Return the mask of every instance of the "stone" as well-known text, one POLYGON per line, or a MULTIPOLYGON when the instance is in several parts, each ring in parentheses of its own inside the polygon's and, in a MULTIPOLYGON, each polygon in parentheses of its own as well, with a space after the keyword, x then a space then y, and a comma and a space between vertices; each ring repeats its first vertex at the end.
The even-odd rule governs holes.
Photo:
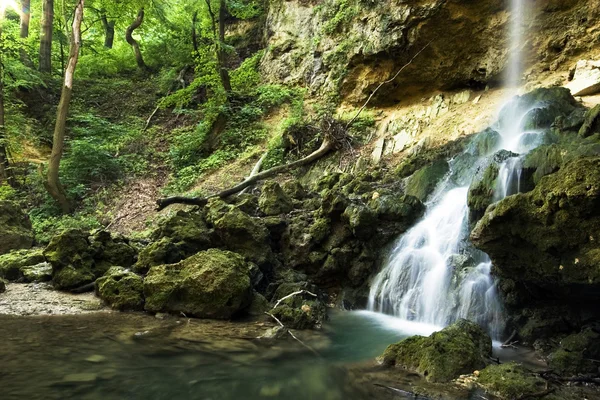
POLYGON ((600 104, 594 107, 585 114, 584 121, 578 133, 580 137, 585 138, 592 135, 594 133, 600 133, 600 104))
POLYGON ((128 243, 128 241, 122 236, 108 232, 108 231, 101 230, 93 233, 89 239, 92 247, 95 251, 93 257, 95 261, 95 268, 98 274, 103 274, 112 266, 119 266, 127 268, 131 267, 136 261, 138 253, 136 249, 128 243))
POLYGON ((23 275, 23 280, 26 282, 46 282, 52 280, 52 265, 46 262, 43 262, 35 265, 27 266, 21 268, 21 272, 23 275))
POLYGON ((232 252, 215 249, 210 249, 198 253, 176 264, 152 267, 144 280, 145 310, 152 312, 168 312, 178 314, 182 313, 190 317, 222 319, 229 319, 246 310, 252 302, 252 289, 249 274, 249 266, 241 255, 232 252))
POLYGON ((53 284, 58 289, 73 289, 94 281, 96 277, 93 271, 94 264, 93 255, 93 250, 88 239, 88 233, 84 231, 75 229, 69 229, 60 234, 53 237, 44 251, 44 255, 46 259, 52 266, 53 284))
POLYGON ((10 281, 15 281, 23 278, 23 268, 45 262, 45 258, 41 249, 34 249, 30 250, 17 250, 0 256, 0 278, 4 278, 10 281))
POLYGON ((489 358, 492 354, 492 345, 490 337, 476 324, 463 319, 448 327, 427 337, 419 336, 412 336, 388 347, 382 356, 384 365, 401 367, 418 373, 430 382, 448 382, 458 377, 462 374, 466 374, 485 367, 489 358))
POLYGON ((374 148, 371 155, 371 159, 374 164, 378 164, 381 160, 383 153, 385 142, 385 138, 379 138, 375 143, 374 148))
POLYGON ((600 92, 600 61, 588 60, 581 60, 577 62, 573 78, 565 87, 569 89, 573 96, 584 96, 596 94, 600 92))
POLYGON ((520 398, 527 398, 544 390, 546 386, 546 381, 526 369, 521 365, 514 362, 509 362, 498 365, 494 364, 488 366, 479 372, 478 383, 481 386, 487 391, 502 399, 510 400, 520 398))
POLYGON ((405 193, 417 198, 423 203, 435 189, 440 180, 449 172, 449 164, 444 160, 437 160, 430 165, 420 169, 407 179, 405 193))
POLYGON ((6 286, 7 288, 8 281, 2 278, 0 278, 0 293, 4 293, 6 290, 6 286))
POLYGON ((144 302, 143 293, 144 289, 142 277, 122 267, 115 266, 110 268, 106 274, 96 280, 96 292, 100 298, 106 302, 111 308, 123 311, 126 310, 143 310, 144 302))
POLYGON ((28 249, 32 247, 34 242, 34 236, 32 230, 32 226, 28 216, 23 211, 19 205, 13 202, 9 201, 0 200, 0 255, 5 254, 13 250, 24 249, 28 249))
POLYGON ((273 300, 275 302, 291 294, 305 290, 317 295, 317 298, 307 293, 299 293, 284 300, 276 307, 269 311, 277 318, 289 329, 309 329, 320 328, 322 324, 327 318, 327 310, 320 298, 316 287, 305 282, 299 282, 295 283, 284 283, 279 286, 275 293, 273 300))
POLYGON ((258 201, 260 210, 266 215, 277 215, 289 213, 293 208, 293 204, 291 198, 286 194, 278 183, 274 181, 268 181, 263 184, 261 194, 258 201))
POLYGON ((548 366, 558 373, 564 376, 573 376, 578 374, 595 373, 598 369, 593 360, 597 360, 600 356, 600 334, 591 328, 584 328, 581 332, 572 334, 566 337, 561 340, 558 349, 555 349, 548 357, 548 366))
POLYGON ((471 238, 476 246, 490 255, 494 266, 494 273, 502 279, 511 279, 518 277, 517 285, 526 285, 528 295, 522 300, 528 302, 535 299, 534 293, 543 298, 567 298, 571 301, 593 302, 600 300, 600 292, 596 289, 600 283, 600 254, 596 241, 600 234, 600 217, 598 204, 600 200, 600 157, 589 157, 572 160, 556 173, 543 177, 533 191, 508 197, 491 206, 472 231, 471 238))

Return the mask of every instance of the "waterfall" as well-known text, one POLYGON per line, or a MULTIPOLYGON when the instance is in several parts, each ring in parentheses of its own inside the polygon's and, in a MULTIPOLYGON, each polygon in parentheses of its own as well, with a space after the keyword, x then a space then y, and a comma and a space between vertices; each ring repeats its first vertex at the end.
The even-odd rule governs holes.
MULTIPOLYGON (((422 220, 400 237, 395 244, 382 270, 374 279, 371 286, 368 305, 369 310, 394 315, 404 320, 430 324, 441 327, 451 323, 459 318, 467 318, 475 321, 487 329, 492 336, 498 338, 502 331, 504 318, 494 279, 491 275, 491 261, 486 254, 474 248, 469 241, 468 194, 470 181, 455 177, 459 173, 473 178, 478 167, 489 154, 478 154, 479 161, 465 171, 454 167, 455 160, 449 160, 450 172, 440 183, 426 204, 426 211, 422 220)), ((543 106, 535 105, 526 109, 517 100, 504 105, 496 130, 500 135, 499 145, 491 151, 506 150, 515 154, 500 165, 494 202, 521 191, 521 157, 541 143, 542 131, 526 130, 524 122, 528 114, 543 106)), ((522 59, 520 50, 522 45, 524 0, 511 0, 510 55, 504 86, 515 89, 519 86, 522 75, 522 59)))

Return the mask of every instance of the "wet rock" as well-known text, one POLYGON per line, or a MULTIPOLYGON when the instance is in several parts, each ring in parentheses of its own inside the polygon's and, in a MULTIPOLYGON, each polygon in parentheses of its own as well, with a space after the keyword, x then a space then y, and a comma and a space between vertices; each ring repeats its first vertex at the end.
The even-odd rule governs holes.
POLYGON ((99 297, 114 309, 121 310, 143 310, 144 301, 143 292, 144 289, 142 277, 119 266, 110 268, 106 274, 96 280, 96 291, 99 297))
POLYGON ((12 250, 31 248, 34 242, 34 237, 31 224, 29 218, 16 203, 8 201, 0 201, 0 255, 10 252, 12 250))
POLYGON ((529 300, 551 296, 566 297, 573 301, 580 299, 596 302, 600 297, 600 272, 597 267, 600 262, 600 253, 596 243, 600 235, 600 158, 584 158, 571 161, 555 174, 544 177, 532 192, 511 196, 490 207, 471 234, 471 239, 476 246, 489 254, 493 261, 496 275, 503 279, 518 277, 517 285, 527 285, 530 295, 529 300))
POLYGON ((405 192, 409 195, 413 196, 424 202, 435 189, 439 182, 449 170, 449 164, 444 160, 439 160, 423 168, 414 173, 411 177, 408 178, 405 192))
POLYGON ((492 353, 492 346, 490 337, 475 323, 465 320, 460 320, 454 324, 428 337, 416 336, 410 337, 388 347, 383 354, 383 363, 388 366, 398 366, 418 373, 431 382, 448 382, 462 374, 471 373, 475 370, 485 368, 488 359, 492 353))
POLYGON ((252 301, 248 309, 248 314, 253 316, 257 316, 264 315, 265 312, 269 311, 271 307, 267 299, 261 294, 257 292, 253 292, 252 301))
POLYGON ((144 280, 145 310, 152 312, 160 312, 183 313, 188 316, 203 318, 228 319, 245 310, 250 304, 252 300, 252 291, 249 274, 249 267, 242 256, 233 252, 214 249, 210 249, 198 253, 176 264, 152 267, 144 280))
POLYGON ((15 281, 23 278, 23 268, 45 262, 45 258, 41 249, 34 249, 32 250, 18 250, 0 256, 0 277, 11 281, 15 281))
POLYGON ((590 136, 594 133, 600 133, 600 105, 596 105, 596 106, 587 112, 585 116, 584 121, 578 133, 580 137, 584 138, 590 136))
POLYGON ((509 400, 520 398, 526 398, 544 390, 546 386, 546 381, 536 376, 519 364, 512 362, 496 365, 490 365, 480 371, 478 382, 485 390, 503 399, 509 400))
POLYGON ((153 242, 141 251, 134 269, 138 272, 144 272, 153 266, 175 263, 197 252, 211 247, 211 231, 206 225, 202 215, 197 212, 178 211, 172 216, 161 222, 152 235, 153 242))
POLYGON ((96 276, 93 272, 94 263, 93 256, 93 251, 88 240, 88 233, 84 231, 75 229, 70 229, 52 238, 49 244, 44 251, 44 255, 47 261, 52 265, 53 273, 53 280, 54 284, 57 289, 73 289, 94 281, 96 276))
POLYGON ((272 301, 276 302, 281 299, 296 292, 307 291, 317 295, 317 297, 311 295, 305 292, 299 293, 284 300, 276 307, 271 310, 271 313, 281 321, 287 328, 294 329, 305 329, 320 328, 322 324, 327 318, 327 313, 325 305, 318 295, 318 292, 316 287, 305 282, 299 283, 284 283, 279 286, 272 301))
POLYGON ((0 293, 4 293, 6 290, 6 286, 8 283, 8 281, 2 278, 0 278, 0 293))
POLYGON ((290 198, 283 190, 277 182, 272 181, 268 181, 263 184, 261 194, 259 198, 259 207, 262 212, 267 215, 277 215, 289 213, 293 208, 293 204, 290 198))

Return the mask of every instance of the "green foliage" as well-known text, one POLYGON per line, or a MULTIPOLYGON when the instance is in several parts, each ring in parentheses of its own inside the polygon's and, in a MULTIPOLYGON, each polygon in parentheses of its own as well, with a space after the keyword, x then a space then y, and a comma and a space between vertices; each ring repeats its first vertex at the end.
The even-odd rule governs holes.
POLYGON ((16 201, 19 199, 19 195, 17 191, 10 186, 3 184, 4 185, 0 185, 0 201, 16 201))
POLYGON ((349 21, 357 15, 358 11, 358 6, 356 5, 354 0, 336 0, 331 4, 323 8, 323 16, 325 21, 327 21, 323 27, 323 32, 330 35, 336 32, 342 26, 349 23, 349 21))
POLYGON ((229 0, 227 4, 229 13, 233 16, 242 20, 247 19, 256 18, 264 13, 264 8, 263 1, 259 0, 229 0))
POLYGON ((88 230, 97 229, 102 227, 96 216, 84 212, 76 213, 72 215, 61 215, 59 216, 49 215, 38 209, 34 209, 30 214, 34 233, 38 243, 47 244, 54 235, 68 229, 77 229, 88 230))
POLYGON ((235 70, 230 74, 231 84, 233 90, 246 93, 250 92, 260 84, 261 78, 258 69, 259 64, 264 54, 264 51, 260 51, 248 58, 235 70))

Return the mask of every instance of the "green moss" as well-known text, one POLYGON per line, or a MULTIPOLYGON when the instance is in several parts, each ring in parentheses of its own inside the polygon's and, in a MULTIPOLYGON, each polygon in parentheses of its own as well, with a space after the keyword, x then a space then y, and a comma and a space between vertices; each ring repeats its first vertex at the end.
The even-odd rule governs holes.
POLYGON ((543 379, 535 376, 519 364, 511 362, 498 365, 490 365, 480 371, 478 382, 484 389, 503 399, 512 399, 521 398, 544 390, 546 383, 543 379))
MULTIPOLYGON (((286 299, 278 306, 271 311, 287 328, 296 329, 306 329, 319 328, 327 316, 326 308, 322 301, 317 297, 312 296, 307 293, 300 293, 286 299)), ((291 294, 304 290, 317 294, 317 288, 304 282, 297 282, 295 283, 284 283, 279 286, 274 297, 274 302, 291 294)))
POLYGON ((274 215, 285 214, 289 212, 293 209, 292 201, 288 195, 282 189, 277 182, 272 181, 268 181, 263 184, 261 191, 261 194, 258 201, 260 209, 265 215, 274 215))
POLYGON ((315 243, 321 243, 329 234, 331 230, 331 221, 327 218, 317 218, 314 222, 309 229, 309 233, 315 243))
POLYGON ((140 276, 121 267, 112 267, 107 273, 96 281, 96 289, 98 296, 113 308, 119 310, 142 310, 144 302, 143 293, 143 280, 140 276))
POLYGON ((414 336, 387 347, 382 357, 385 365, 391 366, 396 365, 417 372, 431 382, 448 382, 462 374, 471 373, 475 370, 485 367, 487 359, 492 355, 491 339, 479 326, 472 322, 465 320, 460 320, 454 324, 428 337, 414 336))
POLYGON ((4 278, 10 281, 14 281, 23 278, 22 268, 31 266, 42 263, 46 260, 41 249, 34 249, 32 250, 18 250, 0 256, 0 278, 4 278))
POLYGON ((343 214, 343 218, 347 221, 355 237, 366 240, 370 238, 376 233, 378 222, 377 214, 367 207, 366 206, 353 204, 346 208, 343 214))
POLYGON ((587 137, 595 133, 600 133, 600 105, 597 105, 586 113, 583 125, 582 126, 579 131, 579 136, 583 138, 587 137))
POLYGON ((597 359, 600 355, 600 335, 589 328, 588 328, 579 333, 572 334, 561 340, 559 348, 550 354, 548 358, 550 368, 562 375, 575 375, 581 373, 593 373, 597 371, 597 367, 592 360, 597 359))
POLYGON ((92 282, 95 280, 95 276, 91 269, 82 267, 76 268, 70 264, 53 272, 53 282, 55 288, 65 290, 77 288, 92 282))
POLYGON ((214 249, 210 249, 196 254, 176 264, 152 267, 144 281, 145 309, 152 312, 162 312, 183 313, 187 315, 202 318, 228 319, 244 310, 250 305, 252 298, 252 291, 249 274, 249 266, 240 255, 232 252, 214 249))
POLYGON ((416 197, 421 201, 425 201, 430 194, 434 191, 438 183, 449 170, 449 164, 444 160, 438 160, 432 164, 421 169, 416 172, 408 179, 405 192, 409 195, 416 197))

